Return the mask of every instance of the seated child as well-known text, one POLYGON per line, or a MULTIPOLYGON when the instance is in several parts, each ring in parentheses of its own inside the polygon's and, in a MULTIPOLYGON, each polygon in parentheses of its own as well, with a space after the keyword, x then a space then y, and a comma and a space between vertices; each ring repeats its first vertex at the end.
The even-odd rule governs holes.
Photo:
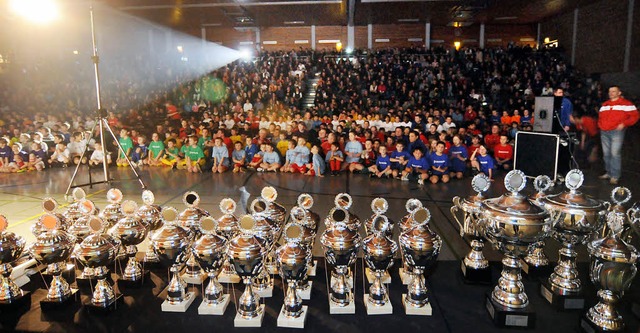
POLYGON ((172 138, 167 141, 167 146, 166 146, 162 155, 161 162, 164 165, 169 166, 173 169, 177 168, 177 164, 180 162, 179 150, 176 145, 176 141, 172 138))
POLYGON ((258 169, 258 171, 277 172, 281 166, 280 161, 280 157, 276 151, 274 151, 274 147, 270 144, 265 144, 265 151, 262 160, 258 169))
POLYGON ((146 137, 142 135, 137 137, 137 144, 134 148, 131 154, 131 161, 133 165, 138 167, 143 165, 148 156, 148 147, 146 143, 146 137))
POLYGON ((431 154, 430 156, 431 174, 430 179, 431 183, 436 184, 440 180, 444 183, 449 182, 448 167, 449 169, 449 157, 444 153, 445 147, 445 142, 439 141, 436 146, 436 151, 431 154))
MULTIPOLYGON (((89 159, 89 166, 95 166, 102 165, 104 161, 105 154, 103 149, 101 143, 97 142, 94 145, 94 149, 89 159)), ((107 154, 107 164, 111 164, 110 155, 111 154, 107 154)))
POLYGON ((285 162, 283 166, 281 167, 280 171, 283 172, 292 172, 291 168, 296 152, 295 153, 296 143, 293 141, 288 141, 288 144, 287 142, 288 147, 284 155, 285 157, 285 162))
POLYGON ((460 136, 456 135, 453 138, 453 146, 449 149, 450 166, 449 170, 450 174, 450 177, 454 177, 462 180, 467 167, 468 152, 466 147, 462 143, 460 136))
POLYGON ((242 146, 242 142, 238 141, 234 143, 234 148, 235 148, 232 153, 233 172, 235 173, 240 172, 245 172, 244 169, 245 163, 246 153, 242 146))
POLYGON ((325 161, 329 164, 331 175, 334 176, 338 175, 341 169, 341 164, 344 160, 344 156, 342 152, 339 148, 339 143, 332 141, 330 149, 326 154, 325 161))
POLYGON ((222 173, 227 171, 230 165, 229 160, 229 154, 228 149, 223 143, 223 139, 220 137, 216 137, 214 140, 214 145, 211 150, 211 156, 213 164, 212 169, 211 169, 213 173, 222 173))
POLYGON ((470 159, 472 167, 488 176, 490 180, 493 180, 492 175, 493 177, 493 170, 495 166, 493 158, 488 154, 486 147, 482 145, 474 151, 470 159))
POLYGON ((391 166, 392 172, 392 176, 397 179, 401 174, 404 169, 405 169, 408 162, 411 157, 411 154, 405 150, 405 144, 401 141, 396 142, 395 150, 390 155, 391 166))
POLYGON ((312 158, 312 162, 306 166, 310 169, 306 174, 311 176, 324 177, 324 174, 326 166, 320 154, 319 155, 320 148, 318 145, 314 145, 311 149, 312 158))
POLYGON ((65 143, 62 141, 56 144, 55 149, 48 161, 49 166, 52 167, 57 166, 66 167, 70 161, 70 154, 67 148, 65 143))
POLYGON ((164 142, 160 140, 158 133, 152 133, 152 140, 149 144, 148 149, 148 153, 147 158, 144 163, 150 166, 158 166, 163 165, 161 161, 163 157, 165 148, 164 142))
POLYGON ((494 158, 496 162, 498 167, 504 170, 510 170, 512 166, 514 151, 512 146, 508 143, 508 137, 504 134, 500 136, 500 143, 494 147, 494 158))
POLYGON ((127 166, 128 164, 126 157, 130 158, 133 148, 133 141, 129 136, 129 132, 125 129, 120 130, 120 137, 118 141, 122 149, 119 153, 118 157, 116 160, 116 165, 121 167, 123 166, 127 166))
POLYGON ((425 179, 427 179, 429 175, 429 168, 430 168, 428 160, 423 156, 423 151, 419 148, 415 148, 412 153, 412 156, 407 163, 405 170, 402 173, 402 181, 409 181, 409 176, 413 176, 418 178, 418 184, 423 184, 425 179))
POLYGON ((387 149, 386 146, 379 146, 379 154, 376 160, 375 165, 369 167, 370 175, 372 177, 374 176, 380 178, 383 176, 390 178, 392 174, 391 163, 390 157, 387 153, 387 149))

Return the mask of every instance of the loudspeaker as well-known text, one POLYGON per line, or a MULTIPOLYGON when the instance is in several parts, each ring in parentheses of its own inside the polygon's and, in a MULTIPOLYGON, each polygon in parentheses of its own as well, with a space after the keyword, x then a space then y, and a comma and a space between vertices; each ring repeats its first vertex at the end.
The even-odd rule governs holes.
POLYGON ((553 95, 548 97, 535 97, 534 121, 533 126, 533 130, 539 132, 544 132, 551 133, 552 131, 554 119, 554 99, 553 95))
POLYGON ((557 176, 558 162, 558 155, 560 140, 559 135, 546 133, 532 132, 526 132, 520 131, 516 134, 514 154, 514 168, 523 171, 526 176, 533 177, 540 175, 546 175, 555 181, 557 176))

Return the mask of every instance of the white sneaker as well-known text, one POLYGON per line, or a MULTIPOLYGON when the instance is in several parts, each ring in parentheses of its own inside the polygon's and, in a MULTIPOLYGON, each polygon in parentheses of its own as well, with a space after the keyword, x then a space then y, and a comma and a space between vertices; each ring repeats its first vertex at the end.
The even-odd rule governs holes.
POLYGON ((262 168, 257 168, 257 172, 262 172, 265 170, 262 168))
POLYGON ((424 183, 424 178, 423 180, 422 178, 418 180, 418 184, 421 185, 425 184, 424 183))
POLYGON ((408 181, 409 179, 408 180, 408 175, 403 176, 401 177, 401 181, 408 181))
POLYGON ((602 179, 607 179, 611 178, 609 174, 607 173, 605 173, 601 175, 597 178, 602 179))
POLYGON ((618 185, 619 181, 617 178, 610 177, 612 178, 609 179, 609 183, 612 185, 618 185))

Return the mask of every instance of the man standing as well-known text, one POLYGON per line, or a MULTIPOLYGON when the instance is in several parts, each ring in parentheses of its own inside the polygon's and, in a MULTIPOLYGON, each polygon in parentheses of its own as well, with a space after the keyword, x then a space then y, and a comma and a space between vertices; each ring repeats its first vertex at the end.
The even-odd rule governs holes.
POLYGON ((601 179, 609 179, 611 185, 616 185, 621 175, 621 152, 626 128, 634 125, 639 120, 640 116, 636 107, 632 102, 622 97, 622 93, 619 86, 614 85, 609 88, 608 92, 609 100, 603 103, 599 111, 599 115, 598 126, 601 131, 601 139, 606 173, 600 176, 601 179))
POLYGON ((563 88, 556 88, 554 92, 556 109, 554 113, 554 118, 556 117, 558 118, 553 120, 552 133, 556 134, 560 134, 570 129, 570 117, 573 112, 573 104, 568 98, 564 96, 564 92, 563 88))

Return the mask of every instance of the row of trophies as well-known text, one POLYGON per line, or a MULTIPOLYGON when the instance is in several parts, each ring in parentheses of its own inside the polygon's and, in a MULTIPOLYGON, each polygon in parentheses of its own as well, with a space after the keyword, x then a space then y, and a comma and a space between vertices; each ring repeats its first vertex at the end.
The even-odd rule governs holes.
MULTIPOLYGON (((45 274, 50 277, 47 295, 41 303, 42 311, 57 310, 75 302, 77 289, 72 288, 64 276, 67 271, 75 272, 76 260, 82 273, 74 277, 78 285, 87 285, 93 290, 90 303, 83 305, 93 309, 113 310, 122 297, 113 288, 108 267, 120 259, 128 259, 126 266, 118 276, 119 289, 142 286, 150 275, 136 258, 137 246, 148 237, 149 245, 142 263, 158 263, 168 268, 171 274, 162 311, 181 312, 188 310, 196 295, 187 288, 187 283, 200 284, 204 282, 203 270, 209 278, 198 314, 223 315, 230 300, 219 281, 237 283, 241 279, 246 287, 236 303, 237 312, 234 324, 241 327, 260 327, 265 310, 260 297, 270 297, 273 289, 272 274, 279 273, 287 285, 284 302, 278 318, 278 326, 303 328, 308 311, 301 298, 309 299, 311 287, 310 275, 314 275, 317 262, 313 261, 312 250, 320 221, 319 215, 311 211, 314 201, 310 194, 301 194, 288 215, 283 207, 275 202, 278 194, 274 187, 265 187, 249 207, 249 213, 239 217, 235 216, 236 202, 229 198, 223 199, 219 205, 223 215, 217 220, 199 206, 200 198, 195 191, 184 193, 183 199, 186 209, 179 213, 174 207, 157 207, 152 191, 143 191, 141 207, 131 200, 124 201, 121 190, 112 189, 107 192, 108 203, 101 212, 79 187, 73 191, 71 203, 63 213, 57 213, 58 203, 50 197, 43 201, 44 214, 31 228, 37 240, 27 247, 22 237, 6 230, 8 225, 6 217, 0 216, 0 261, 2 265, 0 288, 0 306, 13 306, 27 299, 29 294, 18 287, 10 278, 13 265, 25 250, 38 264, 46 266, 45 274)), ((372 202, 373 215, 363 223, 357 216, 349 211, 353 201, 348 193, 339 193, 335 199, 335 205, 324 220, 326 227, 320 238, 326 261, 332 266, 329 301, 331 313, 355 313, 354 294, 355 270, 353 266, 362 248, 371 286, 364 300, 369 314, 392 314, 392 309, 385 283, 390 279, 388 271, 393 264, 396 253, 400 248, 405 274, 409 285, 403 299, 407 314, 431 315, 423 273, 437 259, 442 243, 441 238, 429 229, 430 213, 417 198, 408 200, 406 206, 408 213, 399 224, 401 231, 399 244, 392 240, 393 223, 384 215, 390 206, 384 198, 376 198, 372 202), (363 224, 366 237, 360 235, 363 224)), ((246 207, 246 198, 240 203, 246 207)))
POLYGON ((586 244, 591 260, 589 273, 592 283, 601 289, 597 292, 599 303, 589 309, 581 319, 581 329, 586 332, 621 331, 625 326, 624 321, 614 306, 630 286, 636 274, 639 252, 630 242, 633 237, 632 226, 640 226, 640 211, 636 205, 626 211, 623 206, 632 198, 628 188, 618 187, 611 192, 612 203, 597 200, 579 191, 585 178, 581 170, 573 169, 565 176, 566 191, 555 194, 545 194, 553 183, 548 176, 537 176, 533 183, 537 192, 531 198, 520 193, 526 184, 525 174, 518 170, 509 171, 504 180, 507 193, 499 197, 486 199, 483 195, 490 187, 490 180, 481 173, 472 179, 472 186, 476 194, 466 198, 454 197, 451 212, 460 226, 460 234, 471 238, 471 250, 462 261, 462 273, 468 283, 492 283, 489 263, 483 255, 484 239, 504 254, 502 261, 503 268, 497 286, 487 295, 486 307, 496 325, 504 327, 533 327, 535 320, 535 312, 530 305, 521 277, 521 271, 524 266, 530 271, 546 266, 549 262, 544 253, 545 238, 552 237, 562 244, 558 262, 550 274, 542 279, 540 289, 542 297, 557 308, 564 310, 583 310, 585 306, 585 295, 576 265, 577 245, 586 244))

